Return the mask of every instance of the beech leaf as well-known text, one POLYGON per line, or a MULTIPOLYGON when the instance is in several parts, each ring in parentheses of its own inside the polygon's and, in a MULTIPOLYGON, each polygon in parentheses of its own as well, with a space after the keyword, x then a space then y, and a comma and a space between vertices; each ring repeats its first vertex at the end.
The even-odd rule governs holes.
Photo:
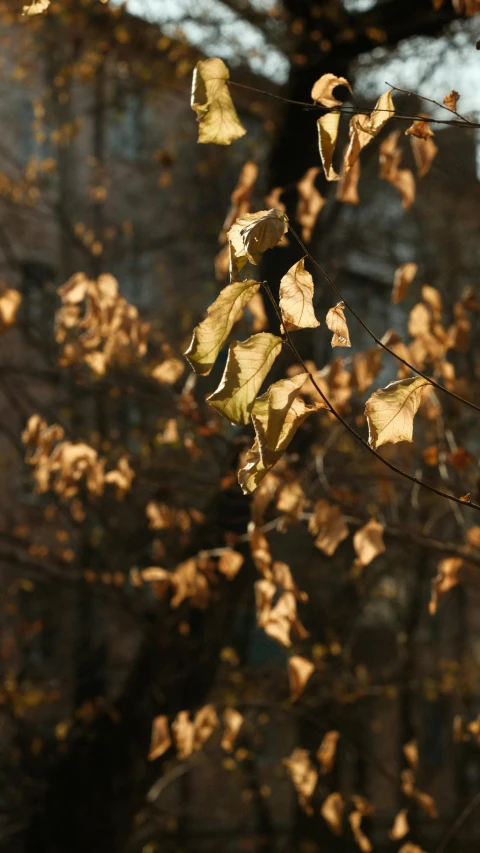
POLYGON ((221 748, 230 753, 232 750, 238 733, 244 721, 244 717, 240 712, 233 708, 226 708, 223 714, 224 730, 221 742, 221 748))
POLYGON ((239 119, 231 98, 227 82, 230 76, 228 69, 222 59, 212 58, 198 62, 195 68, 192 81, 191 105, 197 114, 199 125, 198 143, 215 143, 221 145, 228 145, 235 140, 245 135, 246 131, 239 119))
POLYGON ((342 823, 345 804, 340 793, 334 792, 327 797, 323 803, 321 809, 321 814, 332 832, 336 835, 341 835, 342 829, 342 823))
POLYGON ((398 812, 394 820, 392 827, 389 832, 390 839, 394 841, 402 839, 410 830, 408 819, 408 810, 404 808, 398 812))
POLYGON ((247 260, 254 264, 258 264, 266 250, 273 248, 278 244, 288 229, 288 217, 279 210, 273 208, 269 210, 245 214, 237 219, 228 232, 228 239, 233 248, 236 261, 243 266, 247 260))
POLYGON ((249 280, 244 282, 236 282, 229 285, 222 290, 213 304, 208 308, 206 317, 194 330, 192 340, 185 355, 195 372, 200 375, 205 375, 209 374, 221 349, 227 338, 240 312, 247 303, 258 291, 261 285, 257 282, 249 280))
POLYGON ((384 389, 377 390, 369 399, 366 404, 365 411, 369 429, 369 444, 374 450, 387 443, 394 443, 413 440, 413 425, 414 417, 420 405, 424 388, 431 383, 419 376, 392 382, 384 389))
POLYGON ((338 181, 340 177, 334 169, 332 165, 332 160, 337 138, 340 119, 340 111, 334 111, 326 114, 317 120, 317 124, 319 147, 322 163, 324 168, 325 176, 328 181, 338 181))
POLYGON ((395 272, 392 296, 392 302, 396 304, 400 303, 407 293, 411 283, 415 277, 419 266, 413 262, 407 262, 398 267, 395 272))
POLYGON ((327 202, 315 186, 315 180, 320 170, 318 167, 311 167, 297 184, 298 200, 296 211, 296 219, 302 227, 302 239, 308 243, 311 239, 313 230, 317 221, 319 214, 327 202))
POLYGON ((321 768, 322 773, 329 773, 334 767, 337 745, 340 735, 339 731, 331 730, 325 734, 316 755, 321 768))
POLYGON ((291 700, 296 701, 302 693, 315 668, 312 662, 300 656, 291 656, 288 661, 288 675, 289 679, 291 700))
POLYGON ((340 180, 337 186, 336 199, 341 202, 351 204, 358 205, 360 201, 358 190, 358 184, 360 176, 360 161, 358 158, 350 168, 346 171, 343 165, 340 176, 340 180))
POLYGON ((219 386, 207 399, 210 404, 233 423, 240 425, 248 423, 255 398, 273 363, 280 352, 282 347, 282 339, 270 333, 260 333, 251 337, 245 342, 234 342, 230 345, 228 357, 224 373, 219 386))
POLYGON ((154 760, 164 754, 169 748, 172 742, 169 730, 168 721, 168 717, 165 715, 161 715, 156 717, 153 721, 150 747, 148 756, 149 760, 154 760))
POLYGON ((362 831, 361 826, 363 816, 360 811, 353 811, 348 818, 355 840, 362 853, 372 853, 373 847, 369 839, 362 831))
POLYGON ((310 802, 318 781, 318 774, 312 763, 307 749, 296 748, 289 757, 283 760, 283 764, 285 765, 289 772, 297 793, 300 807, 308 814, 312 814, 313 811, 310 802))
POLYGON ((326 73, 319 78, 312 87, 311 96, 314 101, 319 103, 328 108, 342 105, 342 102, 336 99, 333 95, 333 91, 337 86, 341 85, 345 86, 352 92, 351 84, 343 77, 339 77, 331 73, 326 73))
POLYGON ((281 280, 280 285, 280 306, 285 327, 289 331, 307 328, 317 328, 320 324, 315 315, 313 305, 313 293, 314 289, 313 278, 304 265, 305 259, 304 257, 288 270, 281 280))
POLYGON ((338 346, 351 347, 348 328, 344 313, 344 306, 343 302, 340 302, 328 311, 326 319, 327 326, 333 333, 331 344, 332 347, 338 346))
POLYGON ((444 105, 449 109, 453 111, 456 111, 458 101, 460 97, 459 92, 452 90, 444 97, 443 101, 444 105))
POLYGON ((316 535, 315 546, 329 556, 334 554, 339 544, 347 538, 349 534, 349 530, 345 522, 343 515, 339 506, 331 504, 327 501, 322 499, 316 502, 314 506, 314 511, 309 523, 309 531, 314 535, 316 535))
POLYGON ((361 151, 380 131, 391 117, 392 118, 395 112, 391 91, 389 91, 381 95, 370 115, 357 114, 353 116, 350 122, 349 131, 350 139, 344 161, 344 168, 346 172, 351 168, 358 158, 361 151))
POLYGON ((383 526, 373 518, 353 535, 353 543, 360 565, 365 566, 369 565, 377 556, 385 551, 385 546, 383 540, 383 526))

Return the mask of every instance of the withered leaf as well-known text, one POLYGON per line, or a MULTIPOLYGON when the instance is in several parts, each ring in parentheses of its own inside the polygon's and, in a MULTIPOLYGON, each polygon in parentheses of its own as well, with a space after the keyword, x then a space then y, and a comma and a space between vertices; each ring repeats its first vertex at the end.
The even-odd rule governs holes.
POLYGON ((307 328, 317 328, 320 324, 315 315, 313 305, 313 297, 314 287, 312 275, 304 268, 305 258, 302 258, 289 269, 280 281, 280 306, 285 327, 289 331, 307 328))
POLYGON ((404 134, 416 137, 420 139, 426 140, 434 136, 434 132, 433 132, 429 123, 425 121, 421 120, 416 120, 405 132, 404 134))
POLYGON ((339 731, 331 730, 325 734, 317 752, 316 756, 321 768, 322 773, 329 773, 333 768, 335 761, 337 746, 340 735, 339 731))
POLYGON ((345 203, 358 205, 360 201, 358 190, 358 186, 360 175, 360 161, 359 157, 347 171, 342 167, 340 176, 340 180, 337 186, 336 200, 345 203))
POLYGON ((173 384, 181 377, 185 370, 185 364, 179 359, 173 357, 167 359, 152 370, 151 375, 153 378, 162 383, 173 384))
POLYGON ((288 661, 288 674, 290 686, 290 695, 292 701, 296 701, 302 693, 305 688, 306 684, 313 672, 315 668, 312 662, 305 658, 296 655, 290 657, 288 661))
POLYGON ((392 118, 395 112, 391 91, 389 91, 380 96, 369 117, 362 114, 354 115, 350 121, 349 132, 350 140, 344 160, 344 168, 346 172, 352 167, 358 158, 361 151, 380 131, 391 117, 392 118))
POLYGON ((282 345, 282 339, 270 333, 260 333, 251 337, 245 342, 234 342, 230 345, 228 357, 224 373, 219 386, 206 400, 234 424, 244 424, 248 423, 255 398, 274 361, 281 351, 282 345))
POLYGON ((323 803, 320 811, 322 816, 328 825, 331 831, 336 835, 341 835, 342 831, 342 823, 345 804, 340 793, 334 792, 327 797, 323 803))
POLYGON ((454 90, 452 90, 444 97, 443 101, 444 105, 449 109, 453 111, 456 111, 457 106, 460 96, 458 92, 454 90))
POLYGON ((296 218, 302 228, 302 239, 308 243, 311 239, 319 214, 327 202, 315 186, 315 180, 320 170, 318 167, 311 167, 297 184, 298 200, 296 211, 296 218))
POLYGON ((219 571, 223 574, 230 580, 234 578, 243 564, 244 562, 244 557, 238 552, 232 549, 228 549, 222 553, 219 559, 218 566, 219 571))
POLYGON ((33 0, 30 4, 23 7, 23 15, 30 16, 40 14, 47 10, 50 5, 50 0, 33 0))
POLYGON ((213 304, 208 308, 206 318, 194 329, 192 341, 184 354, 197 374, 204 375, 209 374, 222 347, 231 331, 240 311, 258 291, 261 286, 259 282, 249 280, 244 282, 234 282, 223 289, 213 304))
POLYGON ((288 217, 279 210, 273 208, 266 211, 245 214, 237 219, 228 232, 228 239, 235 252, 236 259, 243 265, 247 260, 254 264, 258 264, 266 250, 273 248, 278 244, 288 229, 288 217))
POLYGON ((214 143, 222 145, 229 145, 233 141, 245 135, 246 131, 239 119, 232 101, 228 87, 229 73, 228 68, 220 58, 212 58, 205 60, 199 61, 195 68, 192 81, 191 105, 197 114, 197 119, 199 123, 199 131, 198 142, 203 143, 214 143))
POLYGON ((366 403, 365 412, 369 429, 369 444, 374 450, 387 443, 394 443, 413 440, 413 427, 414 417, 420 405, 423 391, 429 384, 427 380, 419 376, 392 382, 384 389, 377 390, 366 403))
POLYGON ((404 808, 397 813, 393 825, 389 832, 390 839, 394 841, 401 840, 410 830, 408 819, 408 810, 404 808))
POLYGON ((310 801, 315 789, 318 778, 318 774, 311 761, 308 751, 304 749, 296 748, 289 757, 283 760, 283 764, 287 767, 294 785, 297 792, 300 807, 308 814, 312 814, 312 809, 310 801))
POLYGON ((164 754, 169 748, 172 742, 169 729, 168 718, 166 715, 160 715, 153 720, 150 746, 148 758, 152 761, 164 754))
POLYGON ((171 726, 176 748, 180 759, 186 759, 192 754, 194 741, 194 726, 188 711, 183 710, 178 712, 171 726))
POLYGON ((424 849, 417 845, 410 842, 408 842, 399 849, 398 853, 427 853, 424 849))
POLYGON ((438 152, 438 147, 433 140, 432 135, 425 138, 420 138, 414 134, 410 138, 412 150, 417 170, 418 177, 422 178, 429 172, 431 165, 438 152))
POLYGON ((327 501, 322 499, 316 502, 313 509, 313 514, 309 521, 309 529, 312 534, 316 536, 315 546, 329 556, 334 554, 339 544, 347 538, 349 534, 349 530, 345 522, 343 515, 339 506, 331 504, 327 501))
POLYGON ((373 518, 354 534, 353 541, 354 548, 358 558, 362 566, 368 566, 377 556, 385 551, 385 546, 383 540, 383 526, 373 518))
POLYGON ((338 346, 351 347, 348 328, 344 312, 344 302, 340 302, 328 311, 326 319, 326 323, 329 330, 333 332, 331 343, 332 347, 338 346))
POLYGON ((410 766, 413 770, 417 770, 418 766, 419 757, 418 750, 418 745, 415 739, 414 739, 403 745, 403 752, 410 766))
POLYGON ((0 291, 0 332, 4 332, 14 324, 19 307, 22 301, 22 296, 19 291, 12 289, 4 289, 0 291))
POLYGON ((432 583, 432 595, 429 604, 429 611, 432 615, 436 613, 439 601, 444 595, 461 581, 463 565, 464 565, 462 558, 454 557, 447 557, 439 562, 437 574, 432 583))
POLYGON ((411 283, 415 277, 419 266, 413 262, 407 262, 398 267, 395 272, 393 289, 392 294, 392 302, 396 304, 400 303, 407 293, 411 283))
POLYGON ((321 158, 324 169, 326 179, 329 181, 337 181, 340 177, 334 169, 332 163, 338 132, 340 117, 340 111, 334 111, 321 116, 317 121, 319 148, 321 158))
POLYGON ((314 101, 319 103, 328 108, 342 105, 342 102, 336 99, 333 95, 333 91, 337 86, 341 85, 345 86, 352 92, 349 82, 343 77, 339 77, 331 73, 326 73, 319 78, 312 87, 311 96, 314 101))
POLYGON ((361 829, 361 825, 363 817, 362 813, 359 811, 352 811, 348 817, 349 822, 356 842, 362 853, 371 853, 373 849, 371 842, 361 829))
POLYGON ((233 708, 226 708, 223 714, 224 730, 221 742, 221 748, 230 753, 232 751, 239 731, 244 721, 244 717, 240 712, 233 708))

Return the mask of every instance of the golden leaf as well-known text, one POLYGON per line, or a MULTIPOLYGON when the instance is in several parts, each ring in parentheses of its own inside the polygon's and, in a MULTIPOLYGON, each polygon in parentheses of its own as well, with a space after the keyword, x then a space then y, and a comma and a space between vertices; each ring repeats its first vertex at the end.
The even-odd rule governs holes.
POLYGON ((344 302, 340 302, 328 311, 326 319, 327 326, 333 333, 331 344, 332 347, 338 346, 351 347, 348 328, 344 313, 344 302))
POLYGON ((377 347, 368 349, 363 352, 356 353, 352 361, 352 374, 357 391, 361 394, 369 388, 382 368, 382 351, 377 347))
POLYGON ((363 817, 362 813, 359 811, 352 811, 348 818, 355 840, 362 853, 371 853, 373 847, 369 839, 363 832, 361 828, 361 824, 363 817))
POLYGON ((460 96, 458 92, 454 90, 452 90, 444 97, 443 101, 444 105, 449 109, 453 111, 456 111, 457 106, 460 96))
POLYGON ((415 739, 414 739, 403 745, 403 751, 404 755, 410 766, 413 770, 417 770, 418 766, 419 757, 418 752, 418 745, 415 739))
POLYGON ((414 417, 420 405, 423 391, 430 384, 422 377, 413 377, 392 382, 384 389, 377 390, 366 403, 365 412, 369 429, 369 444, 374 450, 387 443, 397 443, 401 441, 412 441, 414 417))
POLYGON ((308 814, 312 814, 312 809, 310 801, 316 787, 318 779, 318 774, 311 761, 308 751, 300 748, 295 748, 289 758, 283 759, 283 763, 287 768, 298 795, 299 803, 300 807, 308 814))
POLYGON ((399 849, 398 853, 427 853, 424 849, 417 845, 410 842, 408 842, 399 849))
POLYGON ((407 293, 411 283, 415 277, 419 266, 413 262, 407 262, 398 267, 395 272, 392 296, 392 302, 396 304, 400 303, 407 293))
POLYGON ((422 285, 422 299, 430 308, 435 321, 440 321, 443 308, 441 295, 437 288, 427 285, 422 285))
POLYGON ((311 274, 306 270, 304 265, 305 259, 303 258, 288 270, 281 280, 280 285, 280 306, 285 327, 288 331, 292 331, 305 328, 317 328, 320 324, 314 315, 313 300, 314 283, 311 274))
POLYGON ((193 746, 194 750, 199 750, 209 738, 213 732, 219 725, 218 717, 215 709, 212 704, 208 704, 198 710, 193 720, 194 732, 194 737, 193 746))
POLYGON ((244 557, 239 553, 231 548, 222 553, 219 559, 218 566, 219 571, 223 574, 230 580, 234 578, 243 564, 244 562, 244 557))
POLYGON ((410 830, 408 819, 408 809, 402 809, 397 814, 394 820, 392 827, 389 832, 390 839, 394 841, 402 839, 410 830))
POLYGON ((164 754, 170 747, 172 742, 169 730, 168 721, 168 717, 165 715, 160 715, 153 720, 150 747, 148 757, 150 761, 154 760, 164 754))
POLYGON ((272 365, 282 348, 282 342, 280 338, 269 333, 260 333, 251 337, 246 342, 234 342, 230 345, 228 357, 224 373, 220 384, 214 393, 207 397, 207 401, 234 424, 244 424, 248 423, 255 398, 272 365))
POLYGON ((328 108, 342 105, 342 102, 336 99, 333 95, 333 91, 337 86, 341 85, 345 86, 352 92, 351 84, 343 77, 339 77, 331 73, 326 73, 319 78, 314 84, 311 91, 311 96, 314 101, 319 103, 328 108))
POLYGON ((369 117, 362 114, 354 115, 350 121, 349 132, 350 140, 344 160, 344 168, 346 172, 351 168, 358 158, 361 151, 380 131, 391 117, 392 118, 395 112, 391 91, 389 91, 380 96, 369 117))
POLYGON ((23 14, 28 16, 40 14, 47 10, 50 5, 50 0, 34 0, 31 4, 23 7, 23 14))
POLYGON ((22 301, 22 296, 17 290, 9 289, 0 290, 0 332, 4 332, 14 324, 15 322, 17 312, 22 301))
POLYGON ((258 291, 261 285, 257 282, 250 280, 243 282, 236 282, 229 285, 222 290, 216 300, 207 310, 207 317, 194 329, 192 341, 184 354, 197 374, 208 375, 240 312, 247 303, 258 291))
POLYGON ((337 745, 340 735, 338 731, 333 730, 328 732, 327 732, 323 738, 316 755, 318 761, 321 767, 322 773, 329 773, 334 767, 337 745))
POLYGON ((315 503, 313 514, 309 521, 309 531, 317 537, 315 541, 315 546, 329 556, 334 554, 339 544, 347 538, 349 534, 349 530, 345 522, 343 515, 339 506, 331 504, 325 500, 320 500, 315 503))
POLYGON ((255 333, 263 331, 268 328, 268 318, 265 309, 263 298, 260 292, 254 294, 248 304, 248 312, 253 316, 252 331, 255 333))
POLYGON ((243 715, 235 709, 231 708, 226 708, 223 714, 224 730, 221 742, 221 747, 227 752, 232 752, 234 744, 239 731, 244 721, 243 715))
POLYGON ((411 145, 414 158, 416 164, 418 177, 421 178, 425 176, 428 172, 434 159, 438 152, 438 147, 431 137, 423 138, 419 138, 416 136, 411 136, 411 145))
POLYGON ((159 382, 169 384, 173 384, 181 377, 185 370, 185 364, 179 359, 173 357, 167 359, 163 362, 155 367, 151 372, 151 376, 159 382))
POLYGON ((186 759, 192 754, 194 741, 194 726, 188 711, 184 710, 178 712, 171 726, 179 759, 186 759))
POLYGON ((118 462, 117 468, 107 473, 104 479, 105 483, 111 484, 116 487, 116 496, 117 500, 122 500, 130 489, 136 472, 130 467, 127 457, 121 457, 118 462))
POLYGON ((360 201, 358 190, 358 184, 360 176, 360 159, 357 159, 347 171, 342 164, 339 184, 337 185, 336 200, 345 203, 358 205, 360 201))
POLYGON ((368 566, 377 556, 385 551, 385 546, 383 540, 383 526, 373 518, 354 534, 353 541, 354 548, 361 566, 368 566))
POLYGON ((302 238, 305 242, 309 242, 312 236, 313 230, 317 221, 319 214, 327 202, 317 189, 315 185, 315 180, 320 170, 318 167, 311 167, 297 184, 298 200, 296 211, 296 218, 302 228, 302 238))
POLYGON ((340 793, 334 792, 327 797, 323 803, 320 811, 322 816, 328 825, 331 831, 336 835, 341 835, 342 831, 342 823, 345 804, 340 793))
POLYGON ((447 592, 460 583, 462 574, 463 565, 463 559, 456 557, 447 557, 440 561, 437 573, 432 583, 432 596, 429 605, 429 611, 432 615, 436 613, 438 602, 447 592))
POLYGON ((227 82, 230 76, 228 69, 224 62, 218 57, 198 62, 195 68, 192 81, 191 106, 196 111, 199 124, 199 131, 198 142, 203 143, 214 143, 222 145, 229 145, 233 141, 245 135, 246 131, 239 119, 232 101, 227 82))
POLYGON ((319 149, 326 179, 329 181, 338 181, 340 177, 334 169, 332 165, 332 161, 337 138, 340 119, 340 111, 335 111, 326 114, 317 120, 317 124, 319 149))
POLYGON ((420 139, 426 140, 433 137, 434 133, 431 128, 429 123, 425 121, 421 120, 416 120, 405 132, 405 134, 416 137, 420 139))
POLYGON ((380 177, 388 181, 399 191, 402 198, 402 205, 404 209, 408 209, 415 199, 415 180, 412 172, 408 169, 400 169, 399 167, 402 157, 402 153, 398 146, 398 142, 400 131, 392 131, 382 143, 380 147, 379 164, 380 162, 380 177))
POLYGON ((247 260, 254 264, 259 263, 265 251, 276 246, 288 230, 288 217, 279 210, 273 208, 266 211, 245 214, 237 219, 228 232, 228 239, 233 249, 236 262, 243 266, 247 260))
POLYGON ((267 392, 256 400, 252 409, 252 419, 256 436, 253 446, 247 454, 244 466, 238 471, 238 480, 245 494, 252 493, 271 468, 279 461, 298 429, 309 415, 323 407, 323 402, 310 405, 296 395, 308 377, 308 374, 302 373, 290 379, 281 380, 270 387, 267 392))
POLYGON ((312 662, 300 656, 295 655, 290 657, 288 661, 288 674, 290 686, 290 695, 292 701, 296 701, 302 693, 315 668, 312 662))

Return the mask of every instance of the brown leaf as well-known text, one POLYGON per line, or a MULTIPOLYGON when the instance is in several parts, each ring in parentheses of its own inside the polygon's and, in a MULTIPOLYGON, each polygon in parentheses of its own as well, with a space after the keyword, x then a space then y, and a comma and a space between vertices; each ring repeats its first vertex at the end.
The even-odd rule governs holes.
POLYGON ((408 209, 415 199, 415 180, 412 172, 408 169, 400 169, 399 167, 402 157, 402 153, 398 146, 398 142, 400 131, 397 130, 392 132, 380 145, 380 154, 379 158, 380 170, 380 177, 385 180, 391 183, 400 194, 402 198, 402 205, 404 209, 408 209))
POLYGON ((283 762, 289 772, 297 793, 300 807, 308 814, 312 814, 313 812, 310 801, 316 787, 318 778, 318 774, 311 761, 308 751, 304 749, 295 748, 289 758, 284 759, 283 762))
POLYGON ((253 316, 252 331, 255 333, 263 331, 268 328, 268 320, 264 305, 264 301, 261 293, 257 292, 250 300, 247 307, 247 311, 253 316))
POLYGON ((398 852, 399 853, 427 853, 419 846, 410 842, 408 842, 402 846, 398 852))
POLYGON ((288 661, 288 674, 290 686, 290 697, 293 702, 297 700, 302 693, 315 668, 312 662, 300 656, 291 656, 288 661))
POLYGON ((407 262, 398 267, 395 273, 392 295, 392 302, 396 304, 400 303, 407 293, 411 283, 415 277, 419 266, 413 262, 407 262))
POLYGON ((315 541, 315 546, 329 556, 334 554, 339 544, 347 538, 349 534, 349 530, 345 522, 343 515, 339 506, 331 504, 325 500, 320 500, 315 503, 313 514, 309 522, 309 531, 317 537, 315 541))
POLYGON ((235 709, 231 708, 226 708, 223 715, 224 731, 221 742, 221 748, 230 753, 232 751, 239 731, 244 721, 243 715, 235 709))
POLYGON ((338 132, 340 117, 340 111, 334 111, 321 116, 317 121, 319 149, 324 170, 327 181, 334 181, 339 180, 339 176, 336 172, 332 165, 332 161, 336 143, 338 132))
POLYGON ((297 516, 302 510, 306 499, 305 494, 300 484, 296 481, 294 482, 285 484, 280 491, 278 497, 276 506, 279 511, 292 516, 297 516))
POLYGON ((429 611, 432 615, 436 613, 439 601, 444 595, 461 581, 463 562, 462 558, 454 557, 447 557, 440 561, 437 574, 432 583, 432 594, 429 606, 429 611))
POLYGON ((355 840, 362 853, 370 853, 373 849, 371 842, 361 829, 361 824, 363 817, 362 813, 359 811, 353 811, 348 818, 355 840))
POLYGON ((358 190, 358 184, 361 170, 359 157, 347 171, 343 167, 340 176, 340 180, 337 186, 336 200, 345 203, 358 205, 360 201, 358 190))
POLYGON ((183 374, 185 370, 185 363, 179 359, 173 357, 166 360, 154 368, 151 373, 152 378, 156 379, 158 382, 168 384, 174 384, 183 374))
POLYGON ((454 90, 452 90, 444 97, 443 101, 444 105, 449 109, 456 112, 458 101, 460 97, 459 93, 454 90))
POLYGON ((413 770, 417 770, 419 761, 418 748, 417 741, 414 739, 403 745, 403 752, 410 766, 413 770))
POLYGON ((392 827, 389 832, 389 838, 394 841, 400 840, 411 830, 408 821, 408 809, 402 809, 397 814, 394 820, 392 827))
POLYGON ((434 134, 429 123, 425 121, 421 120, 416 120, 405 132, 405 134, 416 137, 420 139, 426 140, 433 137, 434 134))
POLYGON ((199 750, 210 737, 213 732, 219 725, 218 717, 215 709, 212 704, 208 704, 198 710, 193 721, 194 731, 194 741, 193 746, 194 750, 199 750))
POLYGON ((374 450, 387 443, 395 443, 413 440, 413 430, 414 418, 422 400, 423 391, 430 384, 422 377, 418 376, 389 383, 384 389, 380 389, 373 393, 366 403, 365 410, 369 431, 369 444, 374 450))
POLYGON ((160 715, 153 720, 150 747, 148 757, 150 761, 154 760, 164 754, 170 747, 172 742, 169 730, 168 721, 168 717, 165 715, 160 715))
POLYGON ((182 760, 187 758, 193 753, 194 737, 194 726, 188 711, 184 710, 178 712, 171 726, 176 748, 178 753, 178 757, 182 760))
POLYGON ((304 267, 305 259, 303 258, 291 267, 281 280, 280 285, 280 298, 279 303, 285 328, 289 331, 307 328, 317 328, 320 324, 315 315, 313 305, 313 298, 314 286, 312 276, 304 267))
POLYGON ((338 731, 334 730, 327 732, 323 738, 318 750, 316 756, 321 768, 322 773, 329 773, 334 767, 337 745, 340 734, 338 731))
POLYGON ((435 288, 428 285, 422 285, 422 300, 430 307, 434 321, 440 321, 443 308, 441 293, 435 288))
POLYGON ((218 566, 219 571, 223 574, 231 581, 237 574, 244 562, 244 557, 239 553, 231 549, 229 549, 222 553, 219 559, 218 566))
POLYGON ((344 160, 344 166, 345 172, 349 170, 357 160, 362 149, 371 142, 384 126, 389 119, 392 118, 395 112, 391 91, 388 91, 380 97, 370 115, 368 116, 361 114, 354 115, 350 121, 349 130, 350 140, 344 160))
POLYGON ((4 332, 15 323, 16 315, 22 301, 22 296, 17 290, 9 289, 0 290, 0 332, 4 332))
POLYGON ((326 324, 329 330, 333 332, 331 343, 332 348, 336 346, 351 347, 348 328, 344 313, 344 303, 340 302, 328 311, 326 319, 326 324))
POLYGON ((341 835, 342 831, 342 823, 345 804, 340 793, 334 792, 329 795, 325 800, 322 805, 320 812, 332 832, 336 835, 341 835))
POLYGON ((315 179, 319 173, 320 169, 316 167, 311 167, 297 184, 298 200, 296 210, 296 218, 302 229, 302 238, 304 242, 308 243, 311 239, 314 228, 320 213, 327 201, 320 193, 315 186, 315 179))
POLYGON ((340 85, 347 87, 351 93, 352 91, 349 82, 343 77, 339 77, 331 73, 326 73, 319 78, 312 87, 311 96, 314 101, 320 103, 324 106, 330 108, 337 106, 341 106, 342 102, 336 99, 333 95, 333 90, 340 85))
POLYGON ((354 548, 358 558, 362 566, 367 566, 380 554, 385 552, 385 546, 383 540, 383 527, 379 522, 372 518, 368 523, 361 528, 354 534, 353 541, 354 548))
POLYGON ((356 353, 352 361, 352 374, 357 391, 361 394, 369 388, 382 368, 382 352, 378 347, 366 349, 364 352, 356 353))

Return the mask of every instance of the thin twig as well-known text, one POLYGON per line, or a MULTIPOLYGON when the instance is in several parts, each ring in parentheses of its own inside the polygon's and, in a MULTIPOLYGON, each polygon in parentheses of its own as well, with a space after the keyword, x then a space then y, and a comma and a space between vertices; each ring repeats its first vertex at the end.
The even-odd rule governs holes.
POLYGON ((391 355, 414 373, 422 377, 431 385, 444 393, 476 411, 480 413, 480 406, 477 405, 456 394, 443 386, 432 377, 430 377, 393 351, 388 347, 379 339, 345 298, 339 289, 327 273, 312 255, 291 225, 289 225, 289 229, 293 237, 295 238, 305 254, 321 273, 332 288, 338 297, 367 333, 375 342, 380 347, 391 355))
POLYGON ((409 96, 413 96, 428 102, 455 115, 464 122, 471 126, 475 126, 474 122, 459 114, 456 110, 452 109, 445 104, 432 99, 418 93, 395 86, 385 81, 385 85, 390 86, 392 90, 400 92, 409 96))
POLYGON ((368 442, 358 433, 353 428, 332 405, 318 384, 296 348, 289 333, 284 325, 280 310, 266 281, 262 283, 282 326, 285 341, 288 345, 297 361, 307 374, 316 390, 324 402, 328 410, 363 447, 384 465, 397 474, 424 489, 438 496, 462 505, 468 506, 480 511, 480 506, 470 500, 466 501, 428 484, 416 477, 409 474, 384 458, 380 453, 370 446, 368 442))
POLYGON ((448 831, 439 845, 436 849, 434 853, 444 853, 448 846, 455 836, 461 827, 474 811, 480 804, 480 791, 464 809, 448 831))

